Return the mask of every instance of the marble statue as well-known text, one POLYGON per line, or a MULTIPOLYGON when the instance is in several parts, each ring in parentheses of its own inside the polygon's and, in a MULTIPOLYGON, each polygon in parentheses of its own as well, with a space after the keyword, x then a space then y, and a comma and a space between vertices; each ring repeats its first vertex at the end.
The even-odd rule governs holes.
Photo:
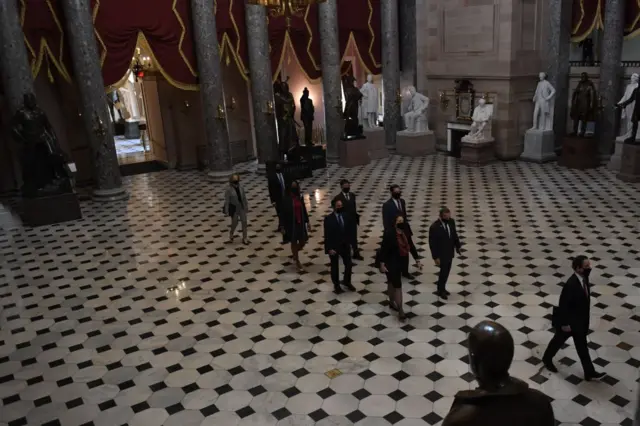
POLYGON ((14 138, 20 146, 20 155, 23 183, 22 192, 23 196, 28 198, 72 192, 73 190, 70 173, 63 153, 58 144, 56 136, 50 123, 44 112, 37 105, 35 95, 27 92, 24 96, 24 104, 15 114, 12 121, 11 130, 14 138))
POLYGON ((406 113, 404 115, 404 119, 406 128, 405 132, 424 132, 429 131, 428 122, 428 116, 429 98, 416 91, 415 87, 409 86, 406 91, 410 95, 408 108, 406 113))
POLYGON ((450 410, 441 426, 554 426, 555 422, 553 410, 550 399, 543 393, 530 387, 526 382, 510 376, 509 371, 514 355, 514 341, 509 331, 501 325, 492 321, 482 321, 471 329, 468 338, 468 347, 470 368, 478 383, 478 388, 473 390, 462 390, 457 393, 450 410))
POLYGON ((303 95, 300 99, 300 110, 301 120, 304 127, 304 141, 305 145, 309 146, 313 144, 312 138, 313 134, 313 127, 314 115, 315 111, 312 99, 309 96, 309 90, 305 87, 303 91, 303 95))
POLYGON ((588 122, 595 120, 597 109, 597 95, 595 86, 584 71, 581 75, 581 79, 572 96, 571 107, 571 118, 573 121, 573 134, 584 138, 588 122), (579 126, 582 122, 582 127, 579 126))
POLYGON ((635 72, 631 77, 631 82, 626 87, 625 93, 617 104, 620 108, 623 104, 624 106, 621 112, 621 136, 625 139, 630 138, 633 128, 633 121, 635 106, 635 102, 634 91, 639 87, 639 75, 635 72))
POLYGON ((363 118, 363 126, 367 128, 377 128, 378 110, 378 98, 379 94, 378 89, 373 83, 373 77, 370 73, 367 77, 367 82, 359 89, 363 97, 361 101, 362 114, 363 118))
POLYGON ((634 105, 632 112, 628 119, 631 123, 631 130, 628 135, 624 140, 624 144, 636 144, 640 142, 636 140, 638 128, 638 123, 640 119, 640 88, 636 87, 631 94, 629 98, 623 102, 618 103, 616 107, 625 109, 633 103, 634 105))
POLYGON ((553 131, 553 123, 555 100, 555 95, 556 91, 552 85, 548 82, 546 73, 542 72, 539 75, 539 81, 532 101, 535 103, 533 119, 533 127, 529 130, 536 130, 553 131))
POLYGON ((343 113, 343 117, 345 121, 344 133, 343 137, 347 139, 359 138, 363 135, 362 125, 359 124, 358 117, 359 103, 363 96, 359 89, 355 85, 355 77, 348 75, 343 78, 343 87, 344 95, 346 99, 345 108, 343 113))
POLYGON ((462 141, 466 141, 481 142, 490 139, 491 137, 489 124, 493 114, 493 107, 486 104, 486 99, 482 98, 478 100, 478 104, 474 109, 472 118, 473 122, 470 130, 468 134, 462 138, 462 141), (485 131, 489 129, 489 132, 485 131))

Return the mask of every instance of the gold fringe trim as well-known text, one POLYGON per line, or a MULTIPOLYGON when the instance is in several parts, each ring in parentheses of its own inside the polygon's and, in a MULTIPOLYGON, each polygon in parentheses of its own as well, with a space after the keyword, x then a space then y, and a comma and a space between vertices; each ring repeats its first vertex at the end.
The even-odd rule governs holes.
POLYGON ((179 42, 178 49, 181 56, 186 65, 193 76, 197 78, 197 74, 189 61, 183 51, 183 47, 182 47, 186 33, 186 28, 182 19, 180 15, 177 10, 177 0, 173 0, 172 10, 177 19, 182 31, 179 42))

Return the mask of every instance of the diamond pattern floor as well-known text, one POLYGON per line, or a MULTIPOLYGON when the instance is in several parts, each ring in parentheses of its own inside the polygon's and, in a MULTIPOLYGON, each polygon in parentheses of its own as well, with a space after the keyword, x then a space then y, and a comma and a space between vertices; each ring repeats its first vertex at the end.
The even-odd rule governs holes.
POLYGON ((242 178, 250 200, 250 246, 226 244, 227 220, 221 216, 221 191, 196 172, 164 172, 126 178, 130 201, 110 204, 83 203, 83 221, 36 229, 20 229, 0 232, 0 425, 128 425, 305 426, 309 425, 408 426, 441 424, 457 391, 474 386, 466 361, 465 331, 483 318, 495 319, 511 330, 517 345, 512 373, 552 397, 556 417, 562 425, 629 425, 634 408, 640 357, 640 263, 637 215, 640 210, 638 187, 618 182, 607 170, 569 171, 553 164, 499 163, 482 168, 467 168, 444 156, 415 159, 394 157, 351 171, 332 167, 302 183, 315 231, 302 257, 309 272, 298 275, 279 240, 263 177, 248 175, 242 178), (443 203, 452 208, 465 247, 464 257, 456 260, 448 286, 453 295, 446 304, 438 302, 433 294, 436 270, 429 260, 414 282, 404 284, 409 321, 400 324, 383 303, 384 278, 369 265, 381 234, 380 208, 391 182, 403 187, 419 249, 427 250, 428 227, 443 203), (557 358, 560 374, 541 371, 539 357, 550 337, 549 312, 570 269, 570 255, 586 252, 595 264, 590 350, 594 361, 608 376, 601 382, 584 382, 573 344, 565 348, 557 358), (363 213, 360 236, 367 260, 354 267, 357 292, 334 296, 322 247, 321 222, 342 177, 351 179, 363 213), (341 374, 331 379, 324 373, 337 368, 341 374))

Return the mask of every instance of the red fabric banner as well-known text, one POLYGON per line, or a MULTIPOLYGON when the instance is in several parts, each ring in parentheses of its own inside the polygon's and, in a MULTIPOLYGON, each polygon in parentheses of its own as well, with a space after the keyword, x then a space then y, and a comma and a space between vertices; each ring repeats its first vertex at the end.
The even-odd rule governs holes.
POLYGON ((49 78, 54 79, 54 70, 67 81, 71 81, 71 61, 65 41, 65 35, 62 8, 59 0, 12 0, 17 1, 20 15, 20 21, 24 34, 25 42, 30 58, 33 77, 37 77, 44 66, 49 78))
POLYGON ((572 13, 572 34, 571 41, 576 43, 582 41, 591 35, 594 29, 602 28, 603 16, 603 0, 573 0, 572 13))
POLYGON ((349 0, 349 1, 338 1, 338 18, 339 34, 341 54, 343 58, 349 43, 353 43, 357 54, 367 73, 376 75, 382 73, 381 56, 381 17, 380 0, 349 0))
POLYGON ((631 38, 635 37, 640 34, 640 0, 627 0, 626 6, 625 17, 626 24, 625 27, 625 38, 631 38))
POLYGON ((221 51, 221 60, 226 61, 227 59, 236 63, 239 71, 246 80, 248 77, 248 58, 246 38, 241 35, 246 34, 246 26, 244 0, 215 0, 215 9, 217 33, 221 51))
POLYGON ((196 64, 193 43, 190 5, 188 0, 154 0, 151 10, 147 0, 91 0, 96 37, 101 58, 105 86, 118 85, 127 75, 138 40, 148 45, 154 64, 168 81, 175 86, 188 90, 195 90, 197 82, 196 64))

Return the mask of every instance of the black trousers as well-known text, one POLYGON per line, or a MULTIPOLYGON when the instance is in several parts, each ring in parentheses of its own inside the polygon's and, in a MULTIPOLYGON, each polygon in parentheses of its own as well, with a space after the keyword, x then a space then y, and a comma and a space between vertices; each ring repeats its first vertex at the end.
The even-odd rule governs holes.
POLYGON ((543 355, 543 361, 551 362, 554 357, 561 348, 564 343, 571 337, 573 338, 577 353, 580 359, 585 375, 589 375, 595 371, 588 350, 586 335, 585 333, 568 333, 558 329, 555 333, 543 355))
POLYGON ((440 259, 440 268, 438 276, 437 291, 442 292, 446 291, 446 285, 450 272, 452 265, 453 259, 440 259))
POLYGON ((354 231, 352 231, 351 248, 352 246, 354 255, 358 254, 359 250, 358 249, 358 228, 356 224, 354 231))
POLYGON ((343 284, 351 284, 352 266, 352 262, 350 248, 348 245, 344 245, 338 250, 336 250, 336 255, 330 256, 331 270, 331 276, 332 282, 336 287, 340 285, 339 268, 339 259, 342 258, 343 264, 345 268, 344 273, 343 284))

